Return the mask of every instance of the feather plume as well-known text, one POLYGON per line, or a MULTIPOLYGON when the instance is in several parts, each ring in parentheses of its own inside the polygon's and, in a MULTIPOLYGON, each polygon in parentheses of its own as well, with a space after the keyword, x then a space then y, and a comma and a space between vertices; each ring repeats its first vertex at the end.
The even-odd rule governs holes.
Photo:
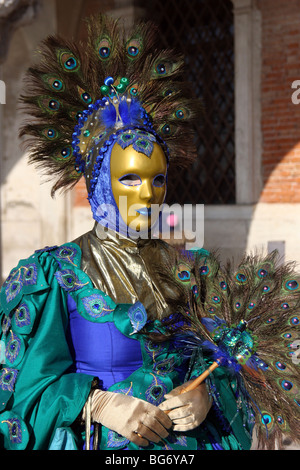
POLYGON ((160 277, 181 283, 186 280, 188 305, 178 304, 178 309, 187 320, 178 335, 177 341, 181 348, 185 345, 186 349, 202 348, 217 364, 227 368, 237 377, 241 396, 252 403, 258 430, 258 443, 260 449, 275 449, 275 444, 281 449, 285 436, 296 442, 300 442, 300 388, 299 361, 297 353, 300 343, 300 319, 299 315, 300 301, 300 275, 296 270, 295 263, 282 264, 276 251, 266 256, 255 254, 246 255, 235 269, 233 261, 222 266, 217 256, 213 253, 196 255, 194 260, 181 253, 174 256, 177 260, 177 269, 172 270, 167 265, 161 269, 160 277))
POLYGON ((116 130, 113 125, 116 117, 116 110, 112 109, 112 102, 106 110, 103 87, 108 77, 112 77, 109 82, 117 94, 124 118, 122 123, 123 127, 134 126, 156 132, 167 146, 171 166, 186 166, 197 156, 191 136, 191 124, 203 110, 195 98, 183 72, 183 59, 172 50, 162 50, 155 27, 152 23, 138 23, 127 35, 116 20, 103 15, 97 15, 87 19, 87 28, 88 38, 85 44, 65 40, 58 36, 50 36, 43 41, 39 49, 40 62, 29 69, 25 81, 25 89, 21 98, 25 111, 30 117, 21 129, 20 134, 24 139, 29 155, 29 162, 34 164, 48 175, 49 179, 55 179, 52 194, 61 189, 70 189, 86 173, 87 161, 94 163, 99 150, 116 130), (96 113, 100 120, 92 133, 89 127, 92 116, 96 113), (86 113, 91 113, 91 106, 95 106, 95 111, 85 120, 86 113), (94 150, 93 139, 97 139, 99 144, 94 150), (145 117, 141 109, 146 112, 147 120, 145 125, 145 117), (126 110, 125 102, 132 104, 126 110))

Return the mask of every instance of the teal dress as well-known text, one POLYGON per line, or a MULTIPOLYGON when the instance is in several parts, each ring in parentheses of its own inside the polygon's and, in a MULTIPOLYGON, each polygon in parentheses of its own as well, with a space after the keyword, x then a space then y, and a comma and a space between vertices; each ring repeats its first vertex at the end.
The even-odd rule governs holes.
MULTIPOLYGON (((96 376, 100 388, 140 398, 158 406, 165 393, 202 372, 211 361, 199 352, 188 358, 171 341, 156 344, 149 340, 148 333, 165 329, 164 320, 147 318, 147 313, 142 303, 127 304, 117 304, 100 289, 95 288, 90 278, 81 268, 82 251, 76 243, 69 243, 60 247, 46 248, 35 253, 12 270, 0 293, 1 338, 0 401, 0 449, 84 449, 84 431, 78 420, 96 376)), ((252 417, 250 407, 236 396, 236 380, 228 376, 225 369, 218 368, 208 382, 214 404, 206 420, 196 429, 187 433, 172 433, 162 444, 152 444, 145 449, 158 450, 178 450, 249 449, 251 444, 252 417)), ((141 449, 113 431, 101 426, 99 450, 141 449)))

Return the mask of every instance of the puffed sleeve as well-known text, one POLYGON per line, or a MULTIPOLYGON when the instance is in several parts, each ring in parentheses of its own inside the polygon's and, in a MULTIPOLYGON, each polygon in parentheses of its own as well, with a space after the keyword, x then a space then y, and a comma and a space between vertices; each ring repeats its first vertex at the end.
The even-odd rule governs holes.
POLYGON ((0 297, 0 312, 2 329, 0 343, 0 447, 6 449, 48 449, 57 430, 69 428, 80 413, 89 394, 94 377, 85 374, 71 373, 72 359, 66 337, 68 323, 67 300, 66 293, 60 286, 54 275, 58 268, 58 261, 46 249, 36 253, 26 260, 20 261, 17 267, 11 271, 1 290, 0 297))

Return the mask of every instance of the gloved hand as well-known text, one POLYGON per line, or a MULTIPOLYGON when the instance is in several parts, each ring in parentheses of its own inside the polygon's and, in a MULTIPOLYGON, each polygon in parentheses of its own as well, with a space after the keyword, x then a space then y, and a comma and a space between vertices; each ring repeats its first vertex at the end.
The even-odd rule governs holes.
POLYGON ((168 415, 155 406, 147 402, 137 398, 113 392, 99 390, 95 390, 92 396, 91 412, 92 420, 99 423, 120 434, 139 446, 148 446, 150 442, 158 443, 169 435, 168 431, 172 426, 172 422, 168 415))
POLYGON ((203 383, 199 385, 196 389, 186 392, 180 393, 191 381, 173 389, 170 393, 164 395, 165 401, 158 405, 160 409, 166 412, 173 423, 173 431, 188 431, 193 429, 200 425, 205 419, 211 407, 212 401, 209 395, 205 384, 203 383))

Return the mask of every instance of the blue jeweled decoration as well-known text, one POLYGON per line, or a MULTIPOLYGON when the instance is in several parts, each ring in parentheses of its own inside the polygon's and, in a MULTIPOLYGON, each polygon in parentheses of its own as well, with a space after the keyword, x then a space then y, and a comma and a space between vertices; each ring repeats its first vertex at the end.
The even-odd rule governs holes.
POLYGON ((155 374, 163 376, 167 375, 173 371, 174 369, 175 364, 175 360, 173 356, 171 358, 165 359, 154 364, 153 366, 153 370, 155 373, 155 374))
POLYGON ((146 353, 150 356, 153 361, 155 361, 156 356, 160 354, 160 353, 164 348, 163 344, 155 343, 151 340, 146 340, 144 344, 144 346, 146 353))
POLYGON ((21 328, 30 325, 31 321, 30 311, 28 305, 24 302, 23 302, 15 309, 14 318, 15 323, 17 327, 21 328))
POLYGON ((20 338, 11 331, 10 332, 9 339, 7 343, 6 344, 6 348, 5 355, 7 360, 12 364, 14 363, 19 354, 21 347, 21 342, 20 338))
POLYGON ((74 260, 77 254, 77 249, 69 246, 62 246, 55 251, 55 256, 61 260, 68 262, 74 265, 74 260))
POLYGON ((247 329, 247 321, 241 320, 239 324, 231 328, 221 325, 211 332, 214 340, 218 347, 218 352, 223 359, 223 361, 234 359, 238 364, 245 364, 255 352, 256 345, 254 339, 251 334, 247 329))
POLYGON ((18 295, 21 290, 23 286, 20 269, 18 270, 10 276, 9 277, 6 282, 5 290, 6 302, 10 302, 18 295))
POLYGON ((37 281, 37 266, 33 263, 22 267, 24 268, 23 277, 23 282, 24 286, 29 285, 35 285, 37 281))
POLYGON ((87 296, 82 298, 82 302, 87 313, 93 318, 99 318, 104 316, 112 312, 114 309, 110 308, 107 303, 103 295, 99 294, 93 294, 89 296, 87 296))
POLYGON ((154 377, 153 378, 152 382, 145 392, 146 400, 150 403, 154 405, 158 405, 163 401, 164 397, 164 396, 167 392, 167 388, 165 384, 156 376, 154 374, 150 374, 154 377))
POLYGON ((18 373, 18 370, 10 368, 5 368, 1 371, 0 380, 0 386, 1 390, 6 391, 13 392, 18 373))
POLYGON ((8 427, 9 431, 9 438, 12 444, 20 444, 22 441, 22 429, 20 421, 18 418, 10 418, 5 420, 1 421, 1 423, 6 423, 8 427))
POLYGON ((11 302, 20 292, 24 286, 35 285, 37 281, 38 271, 37 267, 35 263, 31 263, 23 266, 21 266, 17 269, 13 270, 10 275, 7 279, 5 283, 5 291, 6 301, 11 302))
POLYGON ((73 292, 83 287, 83 286, 89 284, 86 282, 87 283, 82 283, 79 279, 77 275, 73 271, 69 269, 64 269, 66 270, 58 271, 54 274, 60 286, 65 290, 69 292, 73 292))
POLYGON ((149 157, 151 156, 153 149, 154 145, 153 143, 155 140, 154 136, 147 132, 139 131, 133 131, 127 130, 129 131, 123 133, 119 135, 118 139, 115 141, 123 148, 121 149, 125 149, 129 146, 132 145, 134 149, 138 152, 142 153, 149 157))
POLYGON ((90 181, 89 198, 91 198, 94 191, 105 154, 120 134, 129 130, 133 130, 136 135, 141 141, 136 143, 136 150, 147 155, 151 155, 153 146, 152 142, 156 141, 163 146, 168 162, 169 160, 169 151, 166 144, 160 136, 155 132, 149 116, 145 109, 141 106, 138 100, 128 92, 129 102, 129 106, 124 96, 119 96, 119 93, 123 94, 126 90, 128 84, 126 77, 121 78, 119 84, 113 87, 114 81, 114 77, 107 77, 104 84, 101 89, 105 97, 89 104, 87 109, 79 113, 77 125, 74 128, 72 144, 73 152, 75 159, 75 168, 78 173, 84 173, 90 165, 93 159, 92 155, 94 155, 94 165, 92 175, 90 181), (105 128, 110 130, 104 141, 104 136, 92 135, 93 145, 84 156, 79 147, 82 138, 86 138, 86 131, 89 131, 88 126, 88 121, 94 117, 105 124, 105 128), (149 131, 153 135, 149 138, 149 131), (139 130, 139 134, 135 133, 139 130))
POLYGON ((142 303, 140 302, 136 302, 135 304, 131 306, 128 310, 128 316, 130 320, 132 326, 134 330, 131 334, 131 335, 136 333, 141 330, 146 323, 147 321, 147 313, 142 303))

